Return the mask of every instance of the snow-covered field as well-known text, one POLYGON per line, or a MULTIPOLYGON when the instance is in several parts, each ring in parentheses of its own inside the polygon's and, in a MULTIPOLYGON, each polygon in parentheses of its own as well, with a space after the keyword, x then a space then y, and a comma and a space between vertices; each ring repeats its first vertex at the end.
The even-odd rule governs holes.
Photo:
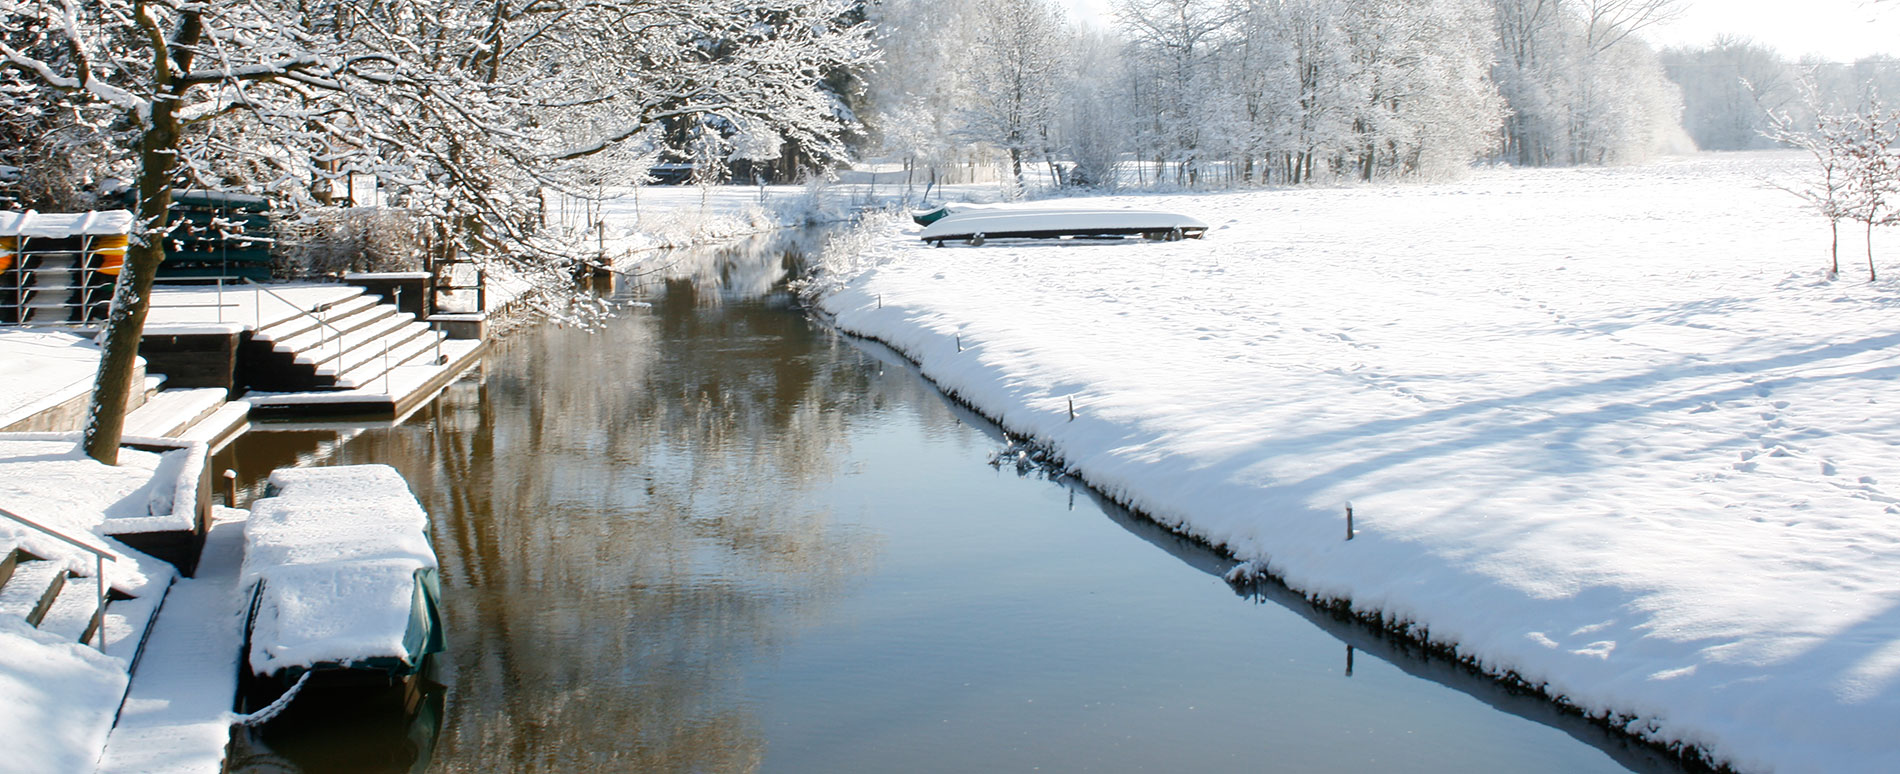
POLYGON ((1654 740, 1692 744, 1745 771, 1900 771, 1900 468, 1899 285, 1868 282, 1856 240, 1847 242, 1840 279, 1825 277, 1826 225, 1764 179, 1791 180, 1805 171, 1798 155, 1700 155, 1637 168, 1482 171, 1458 183, 1075 201, 1078 205, 1179 211, 1213 225, 1205 241, 924 248, 907 222, 872 236, 865 256, 835 262, 844 284, 821 301, 840 327, 888 342, 920 363, 926 375, 1011 428, 1052 446, 1078 476, 1158 519, 1257 562, 1297 589, 1416 627, 1414 632, 1654 740), (1358 535, 1345 541, 1348 503, 1358 535))

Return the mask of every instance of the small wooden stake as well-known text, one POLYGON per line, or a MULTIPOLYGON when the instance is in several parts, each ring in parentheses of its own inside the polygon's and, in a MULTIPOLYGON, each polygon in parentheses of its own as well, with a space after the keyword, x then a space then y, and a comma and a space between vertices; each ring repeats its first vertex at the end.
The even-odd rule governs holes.
POLYGON ((1068 405, 1069 421, 1073 422, 1076 417, 1073 397, 1071 395, 1068 399, 1068 405))
POLYGON ((225 469, 222 475, 226 482, 227 507, 233 508, 237 508, 237 497, 236 484, 237 474, 234 469, 225 469))
POLYGON ((958 352, 962 352, 963 348, 961 344, 960 334, 956 334, 956 347, 958 352))
POLYGON ((1354 652, 1354 647, 1348 644, 1346 652, 1346 663, 1344 675, 1350 678, 1353 674, 1354 652))
POLYGON ((882 308, 881 298, 881 294, 877 294, 877 308, 880 309, 882 308))
POLYGON ((1351 503, 1346 503, 1346 540, 1350 541, 1354 538, 1353 515, 1353 509, 1351 503))

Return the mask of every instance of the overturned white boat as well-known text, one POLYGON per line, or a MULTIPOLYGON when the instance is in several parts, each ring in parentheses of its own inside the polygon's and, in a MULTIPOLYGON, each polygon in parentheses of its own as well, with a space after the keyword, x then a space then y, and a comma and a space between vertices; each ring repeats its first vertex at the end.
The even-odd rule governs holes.
POLYGON ((1191 217, 1168 212, 1128 210, 1084 210, 1027 209, 1023 210, 973 210, 954 213, 934 221, 923 229, 920 238, 941 247, 946 241, 963 241, 979 245, 990 239, 1125 238, 1130 237, 1172 241, 1187 238, 1201 238, 1208 229, 1207 224, 1191 217))

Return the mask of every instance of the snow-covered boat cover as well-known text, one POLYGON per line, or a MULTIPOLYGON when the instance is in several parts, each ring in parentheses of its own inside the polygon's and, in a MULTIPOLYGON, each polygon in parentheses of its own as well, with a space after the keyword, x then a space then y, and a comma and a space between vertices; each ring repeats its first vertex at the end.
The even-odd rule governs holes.
POLYGON ((1208 228, 1207 224, 1194 218, 1174 213, 1136 210, 1079 210, 1025 209, 1021 210, 974 210, 958 212, 931 223, 919 235, 923 241, 934 241, 970 238, 979 234, 991 238, 1155 234, 1164 234, 1177 231, 1189 236, 1197 236, 1208 228))
POLYGON ((76 213, 60 213, 16 212, 12 211, 0 212, 0 237, 22 237, 57 238, 81 235, 121 235, 129 233, 134 223, 134 215, 125 209, 76 213))
POLYGON ((280 470, 271 475, 270 496, 255 502, 247 528, 242 583, 255 589, 248 658, 251 670, 259 676, 321 668, 374 669, 406 674, 416 669, 424 654, 441 650, 437 608, 437 560, 427 536, 428 518, 397 471, 383 464, 280 470))

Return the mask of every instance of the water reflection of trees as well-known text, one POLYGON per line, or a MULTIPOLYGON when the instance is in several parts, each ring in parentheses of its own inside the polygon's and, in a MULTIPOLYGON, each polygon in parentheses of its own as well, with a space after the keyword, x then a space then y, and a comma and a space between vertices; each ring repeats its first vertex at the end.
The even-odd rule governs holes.
POLYGON ((709 262, 689 273, 624 285, 616 293, 655 301, 598 332, 541 327, 517 333, 490 355, 484 380, 464 382, 403 427, 365 433, 340 450, 338 462, 384 461, 399 467, 436 517, 435 538, 444 563, 452 692, 437 767, 456 770, 541 771, 665 769, 748 770, 760 764, 765 746, 738 681, 747 663, 771 651, 873 562, 877 537, 839 524, 815 487, 833 476, 851 425, 901 397, 873 384, 878 365, 793 314, 785 297, 757 295, 785 272, 775 254, 750 264, 709 262))

